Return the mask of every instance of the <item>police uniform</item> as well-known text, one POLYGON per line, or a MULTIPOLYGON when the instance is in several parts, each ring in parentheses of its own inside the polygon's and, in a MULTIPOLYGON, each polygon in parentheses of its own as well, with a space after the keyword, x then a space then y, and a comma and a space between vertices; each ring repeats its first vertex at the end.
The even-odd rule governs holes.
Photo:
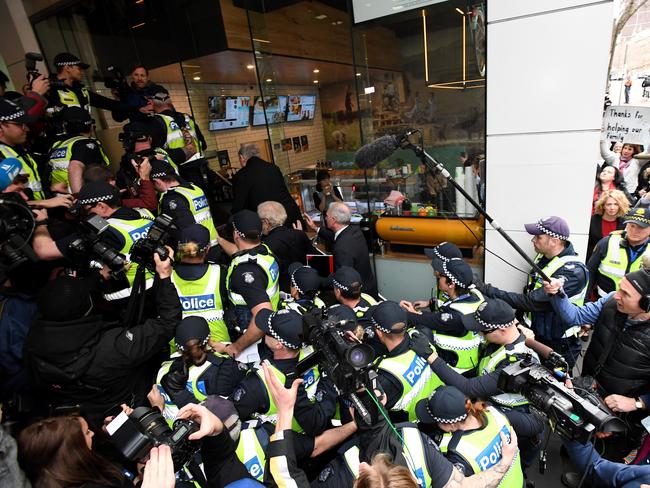
POLYGON ((290 289, 297 291, 298 299, 288 295, 282 299, 281 307, 290 309, 302 314, 315 308, 322 309, 326 307, 325 303, 317 295, 321 285, 322 280, 315 269, 298 262, 294 262, 289 265, 288 270, 288 274, 290 289))
MULTIPOLYGON (((321 378, 311 398, 307 390, 311 385, 302 384, 299 388, 294 413, 292 429, 296 432, 304 432, 315 437, 329 426, 329 422, 335 411, 336 392, 328 379, 321 378)), ((246 376, 231 396, 242 420, 256 419, 274 423, 277 419, 277 408, 272 398, 262 368, 256 368, 246 376)), ((288 310, 273 312, 267 309, 261 309, 254 320, 258 328, 281 343, 288 350, 299 351, 302 346, 301 336, 302 330, 302 317, 298 313, 288 310)), ((290 387, 296 378, 296 369, 300 355, 290 359, 270 359, 270 370, 285 386, 290 387)))
MULTIPOLYGON (((433 248, 424 250, 426 256, 432 259, 431 264, 434 271, 436 271, 440 268, 442 263, 454 258, 463 258, 462 252, 455 244, 448 242, 442 242, 433 248)), ((431 298, 429 302, 429 308, 431 312, 437 311, 445 303, 450 300, 450 297, 438 287, 436 287, 436 295, 431 298)))
MULTIPOLYGON (((500 434, 504 434, 508 442, 510 438, 511 427, 506 417, 494 407, 489 407, 481 413, 482 427, 470 430, 459 430, 443 433, 439 442, 440 451, 467 477, 489 469, 501 461, 503 445, 500 434)), ((419 421, 428 424, 451 424, 465 421, 469 415, 466 408, 466 396, 455 387, 443 386, 437 390, 433 396, 419 402, 416 409, 419 421)), ((520 457, 518 453, 498 486, 520 488, 524 485, 524 480, 520 457)))
POLYGON ((54 143, 51 150, 48 163, 51 173, 51 184, 59 183, 63 183, 69 188, 68 170, 70 161, 77 160, 83 163, 85 167, 93 164, 109 166, 110 162, 106 154, 100 141, 94 138, 77 135, 54 143))
POLYGON ((379 383, 387 397, 386 408, 394 413, 393 417, 397 419, 407 417, 409 421, 415 420, 415 406, 418 400, 428 397, 442 383, 435 373, 429 368, 426 359, 419 356, 411 348, 411 339, 406 332, 406 312, 395 302, 385 301, 373 308, 370 313, 370 320, 374 329, 380 331, 384 334, 402 334, 403 338, 399 345, 375 361, 378 369, 379 383))
MULTIPOLYGON (((602 298, 611 292, 619 289, 620 283, 625 274, 639 270, 643 264, 643 258, 650 255, 650 251, 648 247, 648 239, 640 245, 632 247, 627 240, 625 231, 615 231, 598 242, 587 264, 591 276, 591 280, 595 285, 597 295, 602 298)), ((624 224, 633 223, 642 227, 650 226, 650 210, 643 208, 634 208, 625 217, 624 224)))

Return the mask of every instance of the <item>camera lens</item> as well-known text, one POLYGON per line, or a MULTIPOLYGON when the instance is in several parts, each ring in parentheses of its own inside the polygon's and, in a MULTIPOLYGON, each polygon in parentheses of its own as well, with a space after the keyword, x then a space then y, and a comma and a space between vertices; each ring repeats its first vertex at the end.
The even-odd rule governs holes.
POLYGON ((362 368, 368 366, 372 361, 373 357, 372 350, 368 348, 367 344, 359 344, 350 348, 347 359, 351 366, 355 368, 362 368))

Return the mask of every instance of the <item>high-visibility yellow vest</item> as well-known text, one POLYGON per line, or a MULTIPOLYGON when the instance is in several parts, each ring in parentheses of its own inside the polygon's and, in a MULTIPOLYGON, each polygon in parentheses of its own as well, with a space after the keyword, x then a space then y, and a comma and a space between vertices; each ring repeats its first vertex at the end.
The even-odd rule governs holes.
POLYGON ((358 318, 363 318, 370 307, 379 303, 376 299, 369 295, 361 292, 361 299, 359 303, 353 309, 355 313, 358 318))
POLYGON ((56 89, 56 93, 59 101, 64 107, 80 107, 90 112, 89 98, 89 92, 86 87, 82 87, 81 90, 82 96, 81 100, 71 88, 60 88, 56 89))
MULTIPOLYGON (((553 277, 554 273, 561 269, 564 265, 571 263, 578 263, 582 264, 578 256, 566 255, 568 256, 556 256, 551 259, 542 270, 548 277, 553 277)), ((541 277, 534 273, 533 275, 529 275, 527 282, 527 289, 534 290, 543 287, 543 282, 541 277)), ((586 295, 588 284, 585 282, 585 287, 576 294, 570 297, 569 299, 574 305, 582 306, 586 295)), ((534 260, 536 264, 543 258, 543 254, 537 254, 534 260)))
POLYGON ((272 306, 273 310, 277 310, 280 302, 279 283, 279 266, 275 258, 267 248, 267 254, 259 253, 253 254, 245 253, 240 255, 236 255, 231 261, 226 278, 226 284, 231 303, 236 306, 246 306, 246 302, 242 296, 232 291, 231 284, 231 277, 233 272, 238 265, 246 263, 255 263, 264 271, 267 277, 267 282, 266 293, 272 306))
MULTIPOLYGON (((254 417, 264 422, 270 422, 274 424, 277 423, 277 419, 278 411, 272 396, 263 371, 260 367, 255 370, 255 373, 262 381, 269 400, 269 407, 267 411, 262 413, 255 413, 254 417)), ((286 376, 272 364, 268 364, 271 371, 283 385, 286 385, 286 376)), ((295 417, 292 418, 292 430, 299 433, 305 432, 304 430, 297 421, 295 417)))
POLYGON ((218 342, 230 342, 230 336, 224 318, 224 308, 220 291, 220 283, 221 269, 219 265, 210 264, 202 277, 196 280, 186 280, 180 277, 174 269, 172 273, 171 280, 177 290, 182 308, 183 318, 195 315, 205 318, 210 328, 210 338, 218 342))
POLYGON ((194 122, 188 114, 182 114, 185 122, 185 127, 179 127, 174 118, 168 115, 161 114, 157 114, 164 122, 166 127, 167 133, 166 141, 163 147, 165 149, 178 149, 186 147, 184 132, 189 133, 196 148, 200 151, 200 146, 197 135, 196 127, 194 122))
POLYGON ((167 193, 174 192, 182 196, 187 200, 189 209, 196 223, 200 224, 206 228, 209 232, 211 245, 216 245, 218 236, 212 217, 208 200, 201 188, 188 182, 189 187, 182 186, 178 186, 170 188, 159 197, 161 202, 167 193))
POLYGON ((248 427, 241 430, 236 449, 236 455, 252 477, 261 483, 263 482, 265 469, 266 459, 265 451, 269 443, 268 437, 262 427, 257 426, 258 421, 252 421, 248 427))
POLYGON ((109 166, 110 162, 99 140, 83 136, 75 136, 62 141, 58 141, 53 144, 48 163, 51 170, 51 183, 63 183, 69 187, 68 171, 71 157, 72 147, 78 141, 86 140, 93 144, 97 145, 105 165, 109 166))
MULTIPOLYGON (((503 432, 508 440, 510 439, 510 425, 506 417, 494 407, 490 407, 484 412, 486 422, 482 428, 466 432, 458 431, 451 433, 445 433, 439 446, 442 453, 453 453, 465 460, 472 469, 474 474, 484 471, 499 463, 502 457, 502 442, 499 434, 503 432)), ((500 487, 511 488, 521 488, 524 484, 524 478, 519 453, 517 453, 512 465, 499 484, 500 487)))
POLYGON ((28 176, 27 187, 32 190, 35 200, 42 200, 46 198, 38 172, 37 168, 37 164, 29 154, 25 152, 21 155, 11 146, 1 143, 0 144, 0 153, 3 157, 3 159, 10 158, 15 158, 19 160, 21 164, 20 174, 24 174, 28 176))
MULTIPOLYGON (((214 366, 210 361, 206 360, 203 364, 199 366, 191 365, 188 369, 188 378, 185 389, 194 395, 198 402, 204 401, 208 395, 206 388, 205 383, 201 378, 205 371, 214 366)), ((178 413, 179 409, 173 402, 171 398, 161 385, 161 381, 163 376, 168 373, 173 362, 173 360, 163 362, 159 370, 156 378, 156 382, 163 397, 165 404, 163 412, 163 416, 168 420, 174 421, 178 413)))
POLYGON ((601 260, 598 270, 599 274, 610 279, 612 285, 611 289, 604 289, 599 286, 597 290, 599 296, 602 297, 613 291, 617 291, 620 286, 620 282, 624 275, 630 272, 636 271, 641 268, 644 256, 650 255, 650 245, 646 247, 645 252, 637 256, 635 260, 630 263, 628 261, 628 256, 626 248, 622 246, 623 237, 620 232, 616 232, 609 235, 606 257, 601 260))

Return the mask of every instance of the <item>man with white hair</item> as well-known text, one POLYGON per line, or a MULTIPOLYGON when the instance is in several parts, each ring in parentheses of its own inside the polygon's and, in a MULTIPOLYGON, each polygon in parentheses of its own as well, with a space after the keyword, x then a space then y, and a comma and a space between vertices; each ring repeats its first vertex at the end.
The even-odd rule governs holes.
POLYGON ((280 275, 279 282, 281 290, 290 292, 290 280, 288 270, 289 265, 294 262, 306 263, 306 255, 315 252, 308 237, 302 230, 290 229, 284 226, 287 218, 286 210, 280 203, 273 201, 266 201, 258 205, 257 213, 262 222, 262 240, 273 253, 280 267, 280 275))
POLYGON ((233 179, 233 190, 234 196, 231 212, 234 214, 243 209, 257 211, 258 205, 267 201, 274 201, 280 203, 285 209, 287 216, 284 225, 289 228, 297 221, 302 221, 300 209, 294 200, 287 187, 281 170, 275 165, 261 159, 259 147, 253 143, 241 145, 238 154, 241 168, 235 175, 233 179))
POLYGON ((331 244, 335 267, 349 266, 358 271, 361 276, 364 292, 376 298, 378 293, 376 280, 370 263, 368 246, 359 226, 350 225, 351 217, 351 210, 344 202, 334 202, 329 205, 324 217, 328 226, 317 227, 312 220, 307 217, 307 224, 324 240, 331 244))

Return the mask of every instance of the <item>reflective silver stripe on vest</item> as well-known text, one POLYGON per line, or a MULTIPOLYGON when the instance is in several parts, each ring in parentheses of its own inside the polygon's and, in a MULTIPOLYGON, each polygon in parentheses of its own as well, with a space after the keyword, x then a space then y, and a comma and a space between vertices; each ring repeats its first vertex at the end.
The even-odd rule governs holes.
MULTIPOLYGON (((127 288, 116 292, 108 293, 103 295, 105 300, 110 301, 116 300, 129 297, 131 292, 131 288, 127 288)), ((154 279, 153 278, 146 280, 146 290, 150 289, 153 285, 154 279)))

